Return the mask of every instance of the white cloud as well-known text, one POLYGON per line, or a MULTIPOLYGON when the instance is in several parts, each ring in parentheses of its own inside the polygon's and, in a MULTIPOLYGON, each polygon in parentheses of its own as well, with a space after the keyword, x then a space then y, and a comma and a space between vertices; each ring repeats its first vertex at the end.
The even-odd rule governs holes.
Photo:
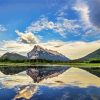
POLYGON ((0 49, 0 56, 1 56, 7 52, 8 51, 0 49))
POLYGON ((77 24, 76 20, 69 20, 65 18, 61 17, 57 18, 57 21, 55 22, 49 21, 48 18, 45 17, 38 20, 39 21, 33 22, 28 28, 27 26, 26 32, 30 32, 35 33, 39 32, 43 30, 48 30, 49 29, 54 31, 58 33, 62 36, 64 37, 69 33, 67 32, 72 32, 74 34, 75 33, 79 33, 75 31, 79 31, 77 30, 81 27, 77 24))
POLYGON ((79 12, 81 19, 85 25, 91 26, 89 25, 91 25, 89 17, 89 8, 85 1, 81 0, 77 0, 77 1, 73 8, 75 10, 78 12, 79 12))
MULTIPOLYGON (((79 19, 81 28, 81 30, 84 32, 81 36, 83 40, 83 38, 86 39, 90 37, 94 38, 95 39, 97 38, 95 37, 100 37, 99 34, 100 36, 100 29, 98 29, 98 28, 94 26, 93 22, 91 20, 91 6, 90 8, 89 4, 93 1, 89 0, 91 1, 89 2, 85 0, 76 0, 76 2, 73 7, 74 10, 77 11, 80 17, 80 21, 79 19)), ((94 6, 92 3, 92 8, 94 8, 94 6)), ((92 12, 93 13, 94 13, 96 12, 92 12)), ((96 19, 95 17, 94 19, 96 19)), ((99 21, 98 22, 99 24, 99 21)))
POLYGON ((68 8, 68 5, 63 6, 61 9, 60 8, 56 14, 57 15, 60 17, 66 15, 65 10, 67 13, 68 8))
MULTIPOLYGON (((33 48, 34 44, 27 44, 20 42, 11 40, 9 41, 3 41, 2 46, 1 45, 2 49, 5 49, 7 53, 8 52, 14 52, 19 53, 24 55, 28 54, 26 53, 28 52, 33 48)), ((1 52, 0 51, 0 53, 1 53, 1 52)))
POLYGON ((3 32, 7 30, 4 26, 0 25, 0 32, 3 32))
POLYGON ((19 40, 24 43, 35 44, 39 42, 39 38, 30 32, 24 32, 26 33, 20 32, 17 30, 15 31, 19 37, 19 40))
POLYGON ((5 43, 0 41, 0 56, 3 56, 1 55, 7 52, 7 48, 6 50, 3 46, 4 44, 5 43))
POLYGON ((38 20, 39 21, 33 22, 29 27, 28 26, 26 31, 30 32, 34 32, 32 33, 37 32, 38 32, 44 29, 47 29, 48 23, 48 19, 46 18, 42 18, 38 20))

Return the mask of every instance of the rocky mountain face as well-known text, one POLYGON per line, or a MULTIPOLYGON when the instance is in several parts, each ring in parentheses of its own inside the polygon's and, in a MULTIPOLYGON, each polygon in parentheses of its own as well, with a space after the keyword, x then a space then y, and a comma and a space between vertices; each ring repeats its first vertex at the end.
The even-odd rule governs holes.
POLYGON ((26 57, 16 53, 10 53, 8 52, 6 53, 5 54, 1 56, 1 59, 5 60, 3 59, 14 60, 26 60, 28 58, 26 57))
POLYGON ((35 45, 33 49, 34 50, 32 50, 27 54, 29 59, 42 59, 56 61, 68 61, 69 59, 60 53, 59 53, 56 51, 45 49, 39 46, 40 45, 35 45))

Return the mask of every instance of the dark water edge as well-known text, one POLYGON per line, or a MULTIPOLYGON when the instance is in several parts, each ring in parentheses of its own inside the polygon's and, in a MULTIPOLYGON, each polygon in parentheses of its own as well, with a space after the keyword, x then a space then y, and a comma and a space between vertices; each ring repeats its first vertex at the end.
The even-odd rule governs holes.
MULTIPOLYGON (((23 71, 27 70, 29 68, 41 69, 45 69, 43 70, 48 69, 62 69, 63 67, 66 68, 64 67, 71 68, 68 66, 32 66, 34 67, 30 66, 17 67, 13 67, 8 66, 4 67, 0 67, 0 71, 7 75, 11 74, 10 75, 16 74, 23 71)), ((100 77, 100 67, 83 67, 79 66, 81 67, 77 67, 83 69, 99 77, 100 77)))
MULTIPOLYGON (((33 96, 28 100, 100 100, 100 88, 92 86, 84 88, 82 88, 74 86, 68 86, 56 87, 40 86, 39 85, 38 89, 34 95, 33 93, 33 96)), ((16 91, 13 89, 0 89, 0 100, 13 100, 13 99, 16 95, 16 91)), ((24 98, 18 98, 20 99, 15 99, 18 100, 27 100, 24 98)))
POLYGON ((50 71, 54 70, 58 70, 67 69, 71 67, 63 66, 32 66, 34 67, 30 66, 18 67, 12 67, 8 66, 10 67, 6 66, 8 67, 0 67, 0 71, 6 75, 11 75, 16 74, 20 72, 25 71, 28 69, 32 68, 33 69, 42 70, 46 71, 44 70, 49 70, 47 71, 52 70, 50 71))
POLYGON ((100 67, 92 67, 90 68, 86 67, 88 68, 81 67, 80 68, 85 70, 99 77, 100 77, 100 67))

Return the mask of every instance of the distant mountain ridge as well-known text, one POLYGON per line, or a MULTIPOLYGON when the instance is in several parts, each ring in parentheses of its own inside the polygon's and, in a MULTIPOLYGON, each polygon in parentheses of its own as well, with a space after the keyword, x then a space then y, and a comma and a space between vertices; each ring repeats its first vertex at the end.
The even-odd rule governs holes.
POLYGON ((81 58, 73 60, 71 60, 62 54, 56 51, 51 50, 47 49, 44 48, 38 45, 35 45, 33 49, 29 52, 27 54, 28 57, 26 57, 22 55, 15 53, 10 53, 8 52, 1 56, 0 59, 4 59, 2 60, 6 59, 11 60, 21 60, 36 59, 48 60, 57 61, 69 61, 74 62, 72 61, 76 62, 85 61, 97 59, 98 60, 99 59, 100 61, 100 48, 93 52, 81 58))
POLYGON ((100 59, 100 48, 95 51, 81 58, 77 59, 78 61, 82 61, 95 59, 100 59))
POLYGON ((40 45, 35 45, 33 49, 27 54, 29 59, 43 59, 47 60, 60 61, 68 61, 69 59, 60 53, 59 53, 56 51, 45 49, 39 46, 40 45))
POLYGON ((6 53, 0 57, 2 59, 15 60, 27 60, 27 57, 21 55, 16 53, 10 53, 8 52, 6 53))

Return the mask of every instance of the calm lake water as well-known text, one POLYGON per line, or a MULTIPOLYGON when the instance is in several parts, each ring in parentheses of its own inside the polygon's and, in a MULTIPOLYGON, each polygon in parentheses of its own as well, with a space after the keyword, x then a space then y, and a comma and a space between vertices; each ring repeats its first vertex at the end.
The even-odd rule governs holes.
MULTIPOLYGON (((70 85, 65 84, 60 86, 52 86, 48 84, 49 85, 35 84, 19 85, 16 84, 14 87, 10 87, 12 86, 5 87, 0 83, 0 100, 100 100, 100 87, 94 86, 83 87, 73 86, 69 84, 70 85)), ((8 74, 12 74, 17 73, 23 71, 27 70, 26 69, 26 68, 21 69, 23 68, 15 69, 17 68, 13 69, 5 68, 1 70, 3 73, 8 74)), ((7 76, 2 76, 0 77, 0 81, 2 80, 2 84, 4 82, 3 81, 2 78, 7 76)), ((45 71, 45 68, 44 69, 45 71)))
MULTIPOLYGON (((100 100, 100 88, 92 87, 85 88, 73 87, 69 86, 59 87, 50 87, 52 88, 45 86, 39 86, 37 92, 34 94, 33 95, 30 99, 31 100, 100 100)), ((0 100, 12 100, 17 94, 15 90, 16 89, 0 89, 0 100)), ((18 98, 20 99, 15 99, 18 100, 26 100, 23 98, 18 98)))

